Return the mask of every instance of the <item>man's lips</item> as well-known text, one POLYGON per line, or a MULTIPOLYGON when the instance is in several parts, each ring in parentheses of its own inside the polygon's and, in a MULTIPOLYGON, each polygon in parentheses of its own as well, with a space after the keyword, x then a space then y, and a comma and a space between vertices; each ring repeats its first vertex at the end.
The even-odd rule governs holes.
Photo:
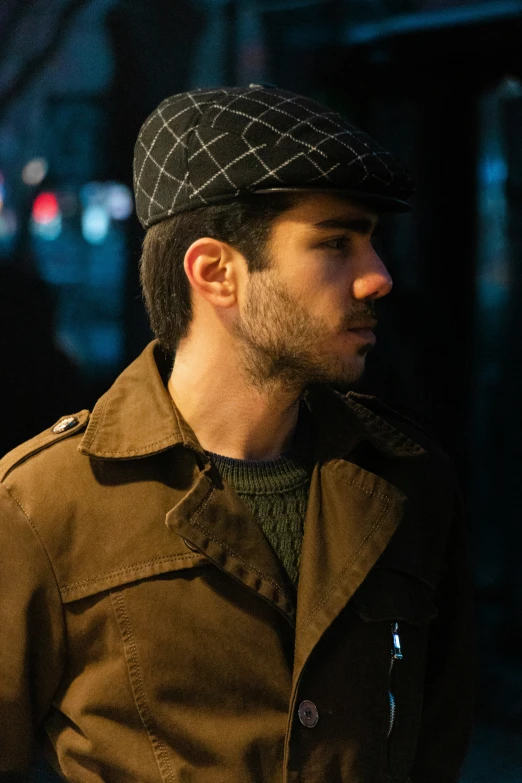
POLYGON ((373 322, 365 324, 355 327, 353 327, 347 330, 350 334, 352 334, 358 338, 367 342, 376 343, 376 338, 373 329, 376 325, 377 322, 373 322))

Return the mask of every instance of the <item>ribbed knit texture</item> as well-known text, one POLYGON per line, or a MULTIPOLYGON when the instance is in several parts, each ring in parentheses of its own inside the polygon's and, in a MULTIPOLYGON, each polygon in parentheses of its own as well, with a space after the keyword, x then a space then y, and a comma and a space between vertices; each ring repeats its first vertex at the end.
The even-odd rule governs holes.
POLYGON ((237 493, 248 507, 281 561, 293 583, 297 586, 301 550, 311 474, 310 434, 307 415, 302 411, 293 447, 290 451, 273 460, 239 460, 208 452, 222 478, 234 487, 237 493))

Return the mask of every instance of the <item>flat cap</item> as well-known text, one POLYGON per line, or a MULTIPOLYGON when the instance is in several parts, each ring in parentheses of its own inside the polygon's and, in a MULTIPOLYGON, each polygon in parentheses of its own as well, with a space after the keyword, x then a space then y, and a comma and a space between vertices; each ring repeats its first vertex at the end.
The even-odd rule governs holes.
POLYGON ((232 200, 245 194, 292 190, 334 191, 372 203, 381 211, 404 211, 409 209, 408 198, 414 190, 412 177, 405 166, 390 152, 382 148, 375 140, 337 113, 311 99, 274 87, 251 85, 247 88, 199 89, 175 95, 164 100, 142 125, 135 147, 134 162, 134 183, 137 216, 145 229, 174 214, 202 206, 232 200))

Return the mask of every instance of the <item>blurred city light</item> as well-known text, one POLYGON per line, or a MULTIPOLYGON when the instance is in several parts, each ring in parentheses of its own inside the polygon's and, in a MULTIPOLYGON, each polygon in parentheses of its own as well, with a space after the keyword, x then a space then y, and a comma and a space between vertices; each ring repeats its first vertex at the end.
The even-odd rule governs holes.
POLYGON ((27 185, 36 186, 40 184, 48 173, 48 164, 46 159, 42 157, 38 157, 31 160, 25 165, 22 171, 22 179, 27 185))
POLYGON ((54 193, 48 192, 41 192, 36 198, 33 204, 32 213, 33 221, 38 224, 48 224, 56 220, 60 215, 60 210, 57 197, 54 193))
POLYGON ((84 207, 95 204, 103 204, 106 200, 106 187, 104 183, 92 181, 82 186, 80 190, 80 200, 84 207))
POLYGON ((107 236, 109 230, 110 218, 107 209, 104 205, 95 203, 87 206, 84 210, 82 216, 82 233, 85 240, 91 244, 97 245, 102 243, 107 236))
POLYGON ((97 182, 93 181, 85 184, 80 190, 79 194, 81 203, 85 207, 92 205, 101 205, 105 206, 111 218, 115 220, 125 220, 133 213, 133 200, 131 191, 126 185, 116 182, 97 182))
POLYGON ((1 213, 4 206, 5 200, 5 183, 4 178, 2 173, 0 171, 0 211, 1 213))
POLYGON ((31 232, 33 235, 45 240, 50 241, 56 240, 60 236, 62 229, 62 221, 61 214, 59 214, 53 219, 44 223, 36 221, 32 218, 31 225, 31 232))
POLYGON ((36 198, 33 204, 31 220, 31 234, 45 240, 50 241, 57 239, 60 235, 62 230, 62 217, 61 212, 56 195, 50 192, 41 192, 36 198))
POLYGON ((508 172, 507 163, 504 158, 499 156, 495 157, 489 156, 479 160, 478 168, 479 178, 482 184, 487 185, 498 183, 506 183, 508 172))
POLYGON ((17 233, 17 219, 14 210, 6 208, 0 212, 0 241, 5 241, 11 239, 17 233))
POLYGON ((125 220, 130 217, 133 211, 133 200, 131 192, 129 188, 123 184, 115 183, 107 183, 106 198, 107 207, 110 215, 115 220, 125 220))

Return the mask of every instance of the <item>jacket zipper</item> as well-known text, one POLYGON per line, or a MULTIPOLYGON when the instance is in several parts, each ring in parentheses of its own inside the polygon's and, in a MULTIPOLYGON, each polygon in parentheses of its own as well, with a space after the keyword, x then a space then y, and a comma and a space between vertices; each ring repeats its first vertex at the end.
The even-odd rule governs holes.
POLYGON ((397 708, 395 697, 391 689, 391 676, 395 661, 402 660, 403 656, 401 647, 398 622, 394 622, 391 626, 392 640, 391 657, 389 669, 389 689, 388 691, 390 707, 389 716, 389 725, 387 737, 389 738, 395 722, 397 708))

